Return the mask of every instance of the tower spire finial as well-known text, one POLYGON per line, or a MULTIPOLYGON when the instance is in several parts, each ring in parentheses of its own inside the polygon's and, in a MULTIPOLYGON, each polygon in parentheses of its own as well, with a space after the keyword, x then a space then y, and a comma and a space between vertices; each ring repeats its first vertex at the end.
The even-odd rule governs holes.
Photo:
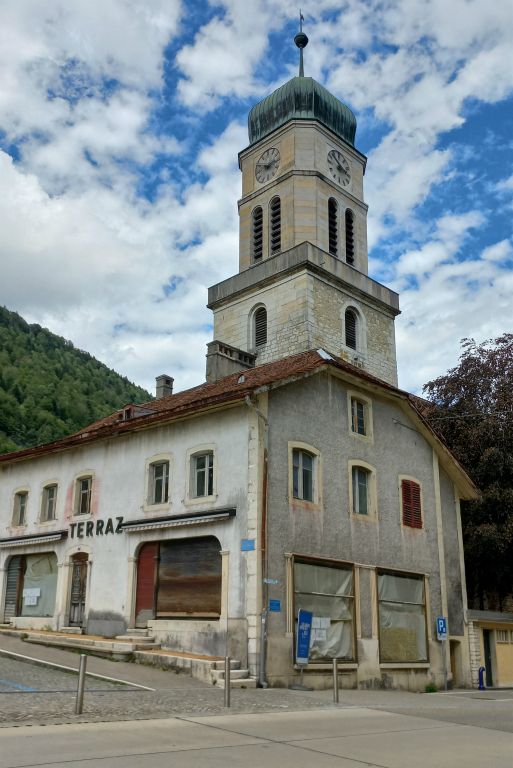
POLYGON ((302 31, 302 26, 304 19, 300 8, 299 15, 299 31, 294 38, 294 42, 300 51, 299 72, 299 77, 304 77, 303 50, 308 43, 308 39, 307 35, 302 31))

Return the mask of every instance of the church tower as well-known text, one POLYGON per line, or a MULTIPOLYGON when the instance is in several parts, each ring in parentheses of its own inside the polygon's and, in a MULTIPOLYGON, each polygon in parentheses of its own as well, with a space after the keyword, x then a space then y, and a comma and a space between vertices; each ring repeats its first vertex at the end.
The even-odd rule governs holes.
POLYGON ((294 39, 300 51, 300 73, 252 108, 248 118, 249 146, 238 154, 242 177, 242 196, 239 202, 240 233, 239 273, 209 289, 209 305, 214 315, 214 342, 208 345, 207 379, 213 380, 231 371, 229 360, 240 367, 273 361, 296 353, 321 347, 393 385, 397 384, 394 320, 399 311, 398 295, 368 277, 367 210, 363 195, 363 179, 367 158, 355 148, 356 119, 352 111, 315 80, 303 74, 303 50, 309 40, 301 29, 294 39), (220 356, 227 364, 219 365, 220 356))

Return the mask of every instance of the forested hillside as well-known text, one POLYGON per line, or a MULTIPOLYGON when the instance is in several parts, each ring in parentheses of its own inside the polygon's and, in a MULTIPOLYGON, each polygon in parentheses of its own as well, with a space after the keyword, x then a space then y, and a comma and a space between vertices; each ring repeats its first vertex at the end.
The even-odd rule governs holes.
POLYGON ((0 453, 48 442, 74 432, 130 402, 142 402, 151 399, 149 393, 133 384, 86 353, 75 348, 72 343, 35 324, 29 325, 17 314, 0 306, 0 453))

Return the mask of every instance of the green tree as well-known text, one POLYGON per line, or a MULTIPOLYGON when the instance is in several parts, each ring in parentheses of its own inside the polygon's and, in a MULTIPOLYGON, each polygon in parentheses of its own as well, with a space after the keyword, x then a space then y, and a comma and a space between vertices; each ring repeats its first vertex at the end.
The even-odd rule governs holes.
POLYGON ((426 414, 433 427, 438 431, 467 471, 481 492, 480 500, 463 503, 462 520, 469 606, 480 609, 503 610, 507 598, 511 600, 513 589, 513 334, 505 334, 477 345, 473 339, 464 339, 458 366, 425 385, 424 390, 430 403, 426 414))

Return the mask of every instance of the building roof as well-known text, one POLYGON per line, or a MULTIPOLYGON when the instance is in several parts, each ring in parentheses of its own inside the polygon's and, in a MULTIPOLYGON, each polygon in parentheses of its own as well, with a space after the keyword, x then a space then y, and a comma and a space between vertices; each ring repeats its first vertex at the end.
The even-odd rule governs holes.
POLYGON ((299 76, 291 79, 253 107, 248 116, 248 130, 250 144, 254 144, 290 120, 317 120, 353 147, 356 131, 356 117, 349 107, 339 100, 324 87, 312 78, 299 76))
POLYGON ((330 370, 360 381, 362 385, 378 390, 383 394, 396 398, 402 406, 407 408, 410 416, 417 422, 421 432, 438 452, 448 473, 459 488, 464 498, 474 498, 479 493, 466 473, 445 444, 429 425, 419 406, 418 398, 383 381, 346 361, 319 348, 298 354, 232 374, 214 383, 204 383, 196 387, 138 405, 130 404, 108 416, 93 423, 76 433, 50 443, 0 455, 0 465, 14 463, 50 453, 59 452, 100 440, 158 426, 164 423, 199 413, 215 407, 220 408, 239 403, 270 389, 288 384, 297 379, 325 370, 330 370))

